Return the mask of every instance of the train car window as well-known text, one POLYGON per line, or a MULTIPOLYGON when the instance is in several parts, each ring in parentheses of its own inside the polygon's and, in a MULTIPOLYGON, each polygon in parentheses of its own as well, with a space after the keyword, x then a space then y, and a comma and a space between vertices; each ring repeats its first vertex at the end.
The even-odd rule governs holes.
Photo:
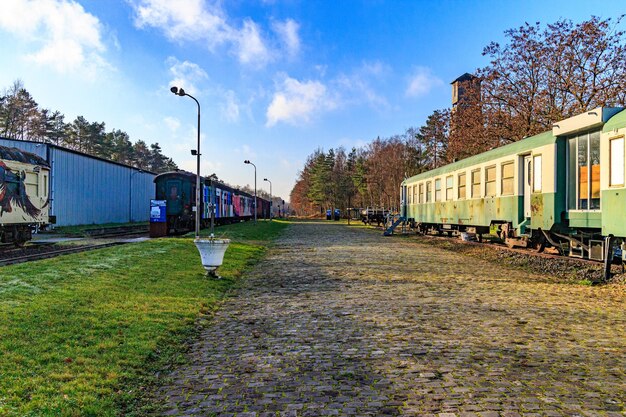
POLYGON ((569 139, 568 166, 568 209, 591 210, 600 209, 600 174, 601 170, 600 157, 600 131, 588 132, 569 139))
POLYGON ((465 199, 466 197, 466 173, 462 173, 458 175, 458 198, 461 199, 465 199))
POLYGON ((590 133, 589 138, 590 142, 589 151, 590 178, 591 190, 590 209, 600 209, 600 136, 600 132, 598 131, 590 133))
POLYGON ((435 182, 435 201, 441 201, 441 179, 436 179, 435 182))
POLYGON ((427 203, 431 201, 432 195, 432 185, 431 181, 428 181, 426 184, 426 197, 425 199, 427 203))
POLYGON ((542 192, 542 155, 534 155, 533 158, 532 174, 533 178, 533 192, 542 192))
POLYGON ((474 198, 480 198, 481 194, 480 193, 480 187, 481 181, 480 174, 480 170, 475 170, 471 172, 472 189, 472 193, 471 197, 474 198))
POLYGON ((38 174, 34 172, 26 172, 25 175, 24 182, 26 190, 27 195, 32 196, 39 196, 38 174))
POLYGON ((568 140, 568 169, 567 173, 568 187, 567 193, 568 209, 573 210, 577 209, 578 184, 577 175, 577 138, 575 137, 568 140))
POLYGON ((450 176, 446 177, 446 200, 449 201, 453 200, 453 176, 450 176))
POLYGON ((485 168, 485 197, 492 197, 496 195, 496 166, 493 166, 485 168))
POLYGON ((502 164, 501 168, 502 180, 501 186, 502 190, 501 195, 514 195, 514 162, 508 162, 502 164))
POLYGON ((423 198, 424 190, 424 185, 425 184, 421 183, 419 184, 418 201, 421 205, 424 201, 424 196, 423 198))
POLYGON ((48 195, 48 175, 44 174, 43 177, 43 197, 47 197, 48 195))
POLYGON ((624 137, 617 138, 614 138, 609 141, 610 157, 610 186, 624 186, 625 182, 625 160, 624 137))

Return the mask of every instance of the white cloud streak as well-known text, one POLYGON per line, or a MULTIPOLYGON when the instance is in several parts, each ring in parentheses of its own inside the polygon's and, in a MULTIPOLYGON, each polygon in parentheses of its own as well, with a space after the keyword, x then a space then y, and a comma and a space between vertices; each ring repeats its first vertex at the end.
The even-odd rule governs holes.
POLYGON ((430 69, 425 67, 417 67, 414 72, 409 78, 408 86, 405 92, 406 96, 411 97, 418 97, 426 95, 435 87, 443 85, 443 81, 437 77, 433 75, 430 69))
POLYGON ((228 90, 223 94, 224 100, 220 105, 221 117, 228 122, 233 123, 239 121, 240 114, 240 110, 236 95, 234 91, 228 90))
POLYGON ((298 23, 291 19, 287 19, 286 21, 282 22, 273 22, 272 26, 274 31, 278 34, 280 39, 288 53, 290 57, 294 57, 300 52, 301 43, 298 32, 300 27, 298 23))
POLYGON ((172 78, 168 86, 176 86, 184 89, 188 93, 194 95, 199 91, 198 84, 208 79, 207 73, 197 64, 187 61, 180 61, 174 57, 169 57, 166 62, 170 67, 169 71, 173 78, 172 78))
MULTIPOLYGON (((215 52, 218 47, 225 46, 229 48, 231 53, 242 64, 254 67, 261 67, 277 58, 277 52, 271 49, 269 40, 265 37, 259 25, 251 19, 244 19, 242 27, 237 27, 228 22, 228 17, 221 7, 219 2, 206 2, 202 0, 128 0, 135 13, 134 23, 137 28, 153 27, 163 32, 168 39, 175 42, 199 41, 204 43, 210 51, 215 52)), ((299 48, 299 39, 297 35, 298 24, 289 19, 285 24, 284 30, 279 33, 285 40, 289 54, 295 47, 299 48)))
POLYGON ((45 65, 60 73, 78 73, 93 79, 101 69, 113 69, 103 56, 106 48, 102 40, 103 28, 98 18, 86 12, 81 5, 72 0, 3 0, 0 16, 0 28, 35 46, 37 50, 26 55, 25 58, 39 65, 45 65))

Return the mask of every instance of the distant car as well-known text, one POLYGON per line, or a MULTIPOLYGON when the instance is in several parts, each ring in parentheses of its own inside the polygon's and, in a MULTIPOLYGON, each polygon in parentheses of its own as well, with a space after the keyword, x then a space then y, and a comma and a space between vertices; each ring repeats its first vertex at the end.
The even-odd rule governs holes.
POLYGON ((45 226, 49 223, 49 189, 50 167, 44 159, 34 154, 14 148, 0 146, 0 242, 5 243, 12 243, 19 247, 32 238, 32 231, 45 226))

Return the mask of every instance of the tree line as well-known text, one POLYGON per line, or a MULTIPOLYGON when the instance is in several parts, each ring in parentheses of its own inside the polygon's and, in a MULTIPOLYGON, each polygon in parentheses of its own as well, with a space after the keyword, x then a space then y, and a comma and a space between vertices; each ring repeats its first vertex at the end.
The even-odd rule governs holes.
POLYGON ((421 127, 407 129, 404 133, 385 138, 377 137, 364 147, 351 149, 347 154, 345 149, 315 150, 307 159, 291 192, 291 205, 299 215, 316 215, 328 208, 362 207, 371 206, 398 208, 400 200, 400 183, 407 177, 552 129, 553 123, 601 106, 623 107, 626 102, 626 53, 625 32, 620 28, 624 15, 615 19, 594 17, 576 24, 566 18, 545 26, 538 22, 505 31, 506 44, 492 42, 483 49, 483 56, 489 57, 489 64, 477 70, 463 86, 463 96, 453 109, 436 109, 421 127))
POLYGON ((172 159, 164 155, 159 144, 155 143, 148 145, 143 139, 132 143, 128 133, 118 129, 106 131, 104 122, 90 122, 82 116, 78 116, 73 122, 65 122, 65 116, 58 111, 41 108, 32 96, 24 87, 22 82, 18 80, 0 94, 0 136, 11 139, 41 142, 53 144, 148 171, 159 173, 177 169, 177 166, 172 159))

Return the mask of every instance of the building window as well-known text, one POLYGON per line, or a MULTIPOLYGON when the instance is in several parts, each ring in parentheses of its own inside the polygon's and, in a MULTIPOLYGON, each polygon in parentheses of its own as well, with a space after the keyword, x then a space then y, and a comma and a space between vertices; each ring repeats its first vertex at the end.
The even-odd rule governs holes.
POLYGON ((502 188, 501 195, 514 195, 514 163, 512 162, 502 163, 501 169, 502 177, 502 182, 501 184, 502 188))
POLYGON ((485 197, 492 197, 496 195, 496 166, 493 166, 485 168, 485 197))
POLYGON ((465 199, 466 197, 466 173, 462 173, 458 175, 458 198, 461 199, 465 199))
POLYGON ((446 177, 446 200, 449 201, 453 200, 453 176, 450 176, 446 177))
POLYGON ((441 179, 436 179, 435 182, 435 201, 441 201, 441 179))
POLYGON ((419 191, 418 196, 419 202, 421 205, 424 201, 424 195, 423 197, 424 191, 424 185, 425 184, 421 183, 419 185, 419 191))
POLYGON ((533 168, 532 166, 533 174, 533 192, 542 192, 542 155, 534 155, 533 158, 533 168))
POLYGON ((426 184, 426 203, 431 202, 432 194, 432 182, 430 181, 429 180, 426 184))
POLYGON ((475 170, 471 172, 472 190, 472 198, 480 198, 480 187, 481 181, 480 174, 480 170, 475 170))
POLYGON ((609 142, 610 154, 610 186, 623 186, 625 182, 625 160, 624 137, 611 139, 609 142))
POLYGON ((593 131, 595 132, 586 133, 570 138, 568 142, 569 151, 568 155, 568 209, 593 210, 600 208, 600 131, 593 131))

